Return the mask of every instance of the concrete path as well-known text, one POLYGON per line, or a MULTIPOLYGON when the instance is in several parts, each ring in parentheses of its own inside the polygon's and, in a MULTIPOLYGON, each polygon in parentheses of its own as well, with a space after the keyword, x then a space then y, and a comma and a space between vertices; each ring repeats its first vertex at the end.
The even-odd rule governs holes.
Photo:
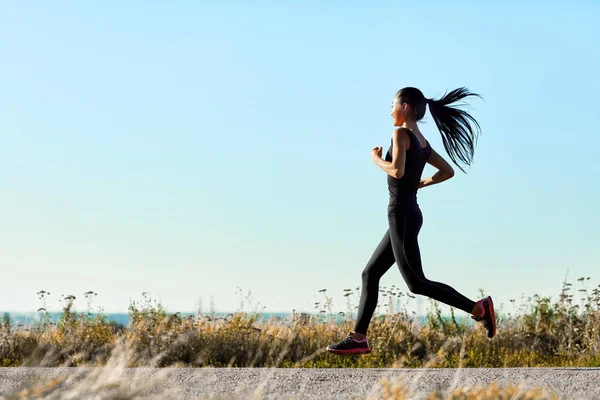
POLYGON ((600 368, 521 368, 499 369, 322 369, 304 368, 293 369, 243 368, 127 368, 20 368, 0 368, 0 396, 6 396, 28 387, 33 387, 33 382, 47 382, 54 378, 62 376, 68 379, 60 384, 51 399, 91 397, 92 393, 102 393, 101 399, 117 398, 107 392, 131 393, 126 398, 134 398, 133 394, 136 387, 145 395, 137 398, 168 398, 187 399, 210 398, 221 395, 223 399, 370 399, 383 398, 376 393, 381 381, 386 377, 392 380, 402 379, 417 399, 423 398, 424 393, 471 385, 488 385, 495 381, 501 384, 523 384, 529 387, 540 386, 556 392, 563 399, 600 399, 600 368))

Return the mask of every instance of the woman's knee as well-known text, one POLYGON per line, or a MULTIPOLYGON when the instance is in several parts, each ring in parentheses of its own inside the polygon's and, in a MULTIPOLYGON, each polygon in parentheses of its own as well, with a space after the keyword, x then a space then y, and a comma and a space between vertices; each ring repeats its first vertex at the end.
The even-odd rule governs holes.
POLYGON ((426 289, 427 285, 423 282, 421 280, 415 279, 416 280, 411 280, 407 282, 407 286, 411 293, 421 295, 426 294, 427 290, 426 289))
POLYGON ((378 281, 381 277, 369 268, 366 268, 362 271, 361 278, 364 283, 374 282, 378 281))
POLYGON ((371 274, 369 273, 368 269, 365 268, 362 272, 361 277, 362 281, 365 282, 369 281, 370 277, 371 274))

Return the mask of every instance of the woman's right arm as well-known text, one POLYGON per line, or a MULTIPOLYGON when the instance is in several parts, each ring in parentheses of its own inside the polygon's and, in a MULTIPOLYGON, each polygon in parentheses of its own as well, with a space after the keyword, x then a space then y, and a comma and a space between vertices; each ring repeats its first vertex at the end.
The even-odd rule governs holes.
POLYGON ((440 183, 453 177, 454 175, 454 171, 451 165, 444 159, 432 148, 431 150, 431 154, 427 162, 439 170, 433 176, 421 180, 419 186, 421 188, 429 186, 440 183))

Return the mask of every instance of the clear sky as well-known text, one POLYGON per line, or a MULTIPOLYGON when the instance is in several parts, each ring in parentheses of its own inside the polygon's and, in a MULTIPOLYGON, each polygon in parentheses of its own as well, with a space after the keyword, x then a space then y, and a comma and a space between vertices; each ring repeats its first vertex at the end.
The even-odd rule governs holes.
MULTIPOLYGON (((93 303, 108 312, 126 312, 130 300, 141 300, 145 291, 172 311, 194 311, 201 297, 205 312, 212 297, 216 311, 233 311, 241 307, 238 286, 253 305, 268 311, 313 310, 313 303, 323 299, 320 288, 333 295, 335 309, 346 309, 343 289, 360 286, 361 271, 387 228, 387 177, 368 157, 372 146, 388 148, 393 127, 389 112, 394 93, 404 86, 418 86, 427 97, 439 98, 444 92, 464 85, 484 98, 470 100, 472 114, 483 127, 472 168, 443 184, 424 189, 418 196, 425 220, 420 239, 425 274, 431 279, 446 282, 476 301, 480 287, 500 304, 536 293, 556 298, 567 270, 571 281, 589 275, 589 287, 600 284, 599 149, 600 2, 594 1, 560 2, 504 2, 483 6, 476 2, 374 2, 227 2, 159 1, 47 2, 19 1, 0 4, 0 269, 0 311, 35 311, 41 304, 35 292, 49 290, 48 308, 58 311, 60 294, 77 296, 76 306, 85 308, 83 293, 91 289, 99 294, 93 303)), ((433 147, 445 155, 439 135, 428 112, 421 128, 433 147)), ((407 289, 395 265, 380 284, 407 289)))

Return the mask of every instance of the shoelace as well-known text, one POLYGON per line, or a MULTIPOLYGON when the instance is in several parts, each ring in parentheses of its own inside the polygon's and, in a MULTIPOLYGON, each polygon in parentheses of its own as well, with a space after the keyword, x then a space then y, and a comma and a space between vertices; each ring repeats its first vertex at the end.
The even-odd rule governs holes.
POLYGON ((351 335, 347 335, 342 341, 343 344, 358 343, 351 335))
POLYGON ((351 336, 347 336, 343 341, 345 344, 349 344, 353 342, 355 342, 353 338, 351 336))

